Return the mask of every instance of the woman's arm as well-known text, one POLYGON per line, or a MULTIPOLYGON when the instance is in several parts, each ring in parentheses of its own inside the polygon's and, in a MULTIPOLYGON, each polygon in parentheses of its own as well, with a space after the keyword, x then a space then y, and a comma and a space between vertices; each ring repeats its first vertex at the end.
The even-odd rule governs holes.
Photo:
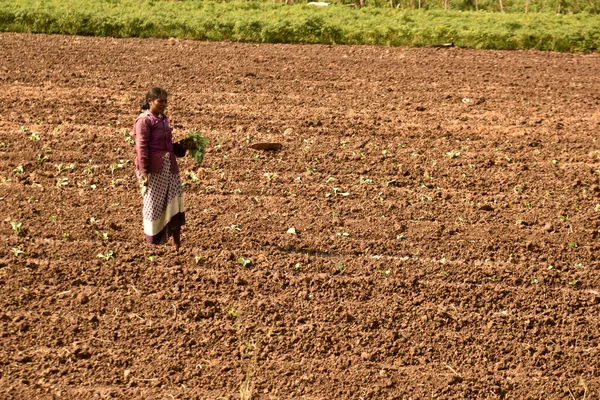
POLYGON ((138 168, 141 175, 145 177, 148 173, 150 165, 149 151, 150 131, 146 118, 139 118, 135 123, 134 127, 135 147, 138 168))

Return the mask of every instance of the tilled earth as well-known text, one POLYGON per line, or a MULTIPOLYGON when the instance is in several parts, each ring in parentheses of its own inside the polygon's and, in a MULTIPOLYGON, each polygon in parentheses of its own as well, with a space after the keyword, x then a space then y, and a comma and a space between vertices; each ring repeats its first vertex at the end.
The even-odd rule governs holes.
POLYGON ((432 398, 591 399, 600 397, 600 281, 598 232, 600 228, 600 55, 403 48, 245 44, 7 34, 0 37, 0 399, 146 398, 151 399, 227 398, 244 399, 415 399, 432 398), (158 84, 170 93, 168 110, 177 140, 196 128, 211 140, 204 162, 198 166, 190 157, 179 159, 187 209, 182 251, 145 244, 141 221, 141 202, 133 167, 133 148, 128 139, 145 91, 158 84), (284 145, 278 153, 253 150, 250 144, 267 141, 284 145))

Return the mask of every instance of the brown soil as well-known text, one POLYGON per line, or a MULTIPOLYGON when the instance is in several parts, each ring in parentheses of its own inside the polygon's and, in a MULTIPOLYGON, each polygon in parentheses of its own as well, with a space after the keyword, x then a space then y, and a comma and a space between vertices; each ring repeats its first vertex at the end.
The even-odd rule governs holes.
POLYGON ((92 398, 415 399, 432 398, 591 399, 600 397, 600 272, 597 254, 600 208, 600 56, 551 53, 327 46, 270 45, 0 34, 0 310, 0 399, 83 399, 92 398), (180 254, 168 246, 146 246, 141 225, 141 204, 131 160, 133 152, 122 131, 130 131, 142 96, 153 84, 165 87, 170 93, 168 112, 178 139, 195 126, 212 140, 203 165, 180 159, 188 218, 180 254), (255 142, 278 142, 284 147, 276 153, 251 149, 255 142), (19 236, 9 222, 22 222, 19 236), (243 267, 237 259, 252 259, 243 267))

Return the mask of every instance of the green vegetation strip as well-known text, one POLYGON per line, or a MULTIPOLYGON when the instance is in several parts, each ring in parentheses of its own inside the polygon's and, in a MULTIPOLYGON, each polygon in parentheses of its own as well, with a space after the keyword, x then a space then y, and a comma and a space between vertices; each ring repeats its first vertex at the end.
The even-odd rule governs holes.
POLYGON ((546 13, 518 14, 436 10, 407 10, 370 7, 355 9, 342 5, 332 5, 328 7, 245 1, 221 3, 204 1, 181 1, 177 2, 120 0, 0 0, 0 31, 123 37, 148 37, 281 43, 357 44, 402 46, 425 46, 452 42, 460 47, 495 49, 532 49, 577 52, 592 52, 600 49, 600 16, 587 14, 561 15, 546 13))

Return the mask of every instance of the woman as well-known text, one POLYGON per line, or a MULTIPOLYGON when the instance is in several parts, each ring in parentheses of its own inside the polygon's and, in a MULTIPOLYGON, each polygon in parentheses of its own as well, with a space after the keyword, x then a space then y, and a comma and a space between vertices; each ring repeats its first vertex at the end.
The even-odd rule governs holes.
POLYGON ((134 125, 134 134, 136 158, 135 165, 143 196, 143 212, 144 230, 147 242, 154 244, 166 243, 172 235, 175 247, 179 249, 181 242, 181 228, 185 223, 185 213, 183 201, 183 192, 179 176, 179 170, 175 156, 183 157, 187 146, 187 141, 182 145, 172 143, 172 129, 169 124, 169 120, 164 114, 167 104, 167 93, 164 89, 155 87, 146 94, 145 101, 142 105, 142 112, 137 118, 134 125))

